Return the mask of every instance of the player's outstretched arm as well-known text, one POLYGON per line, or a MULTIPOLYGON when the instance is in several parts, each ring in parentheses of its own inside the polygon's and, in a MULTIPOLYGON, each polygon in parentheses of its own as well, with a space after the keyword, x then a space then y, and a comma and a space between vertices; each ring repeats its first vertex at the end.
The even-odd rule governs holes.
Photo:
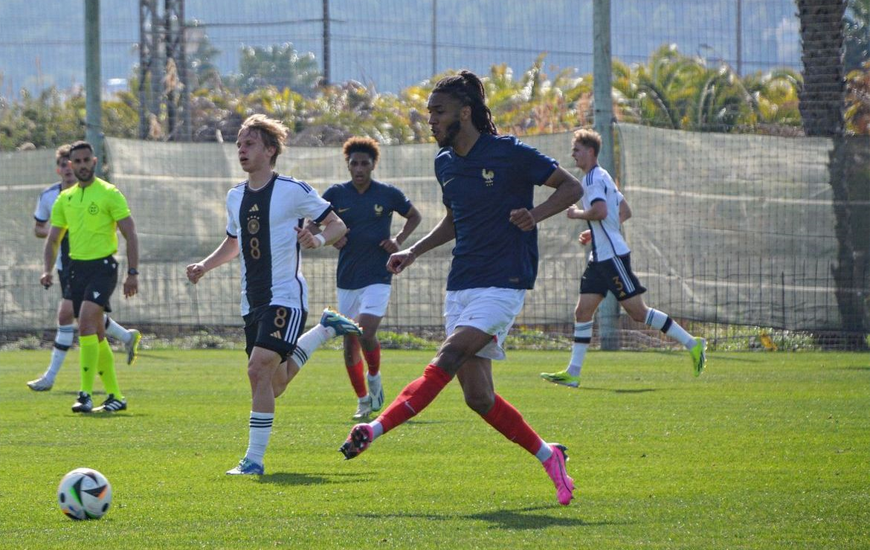
POLYGON ((186 274, 190 282, 195 284, 209 271, 234 259, 239 253, 238 238, 227 236, 221 244, 215 250, 215 251, 202 261, 196 263, 190 264, 186 267, 186 274))
POLYGON ((451 241, 455 238, 455 228, 452 209, 448 208, 446 214, 431 231, 408 249, 392 254, 387 263, 387 270, 394 274, 398 274, 413 263, 415 259, 432 249, 451 241))

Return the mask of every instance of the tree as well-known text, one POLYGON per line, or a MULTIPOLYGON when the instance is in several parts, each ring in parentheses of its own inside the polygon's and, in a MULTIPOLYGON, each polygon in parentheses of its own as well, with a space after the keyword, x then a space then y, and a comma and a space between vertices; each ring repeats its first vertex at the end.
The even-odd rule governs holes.
POLYGON ((220 88, 221 78, 220 72, 214 60, 220 54, 220 50, 214 46, 205 30, 196 20, 187 24, 186 29, 187 42, 193 47, 186 57, 189 66, 188 79, 192 90, 196 90, 201 88, 212 89, 220 88))
POLYGON ((866 170, 866 163, 856 167, 855 161, 868 155, 854 147, 845 137, 845 86, 843 57, 845 0, 798 0, 804 81, 800 104, 804 128, 807 135, 831 137, 833 144, 829 162, 829 171, 833 193, 835 216, 835 231, 838 242, 838 264, 831 269, 836 286, 835 292, 843 328, 851 336, 850 347, 867 349, 866 336, 868 332, 868 305, 862 296, 869 257, 864 221, 868 216, 861 211, 857 198, 866 194, 867 183, 854 170, 866 170))
POLYGON ((266 86, 275 86, 279 91, 288 88, 307 96, 312 95, 321 76, 318 66, 313 54, 309 52, 301 55, 296 51, 290 42, 280 46, 258 47, 246 47, 241 50, 240 73, 235 81, 242 92, 246 94, 266 86))
POLYGON ((850 72, 856 70, 860 70, 863 63, 870 58, 870 0, 849 0, 849 5, 846 15, 845 42, 845 71, 850 72))

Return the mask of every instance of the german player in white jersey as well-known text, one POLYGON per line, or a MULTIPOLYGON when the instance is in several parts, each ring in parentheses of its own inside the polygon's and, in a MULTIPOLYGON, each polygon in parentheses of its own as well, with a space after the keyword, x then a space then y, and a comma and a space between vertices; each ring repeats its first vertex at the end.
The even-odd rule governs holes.
POLYGON ((570 362, 565 370, 553 373, 540 373, 542 378, 553 383, 573 387, 579 387, 580 375, 586 352, 592 336, 593 315, 609 290, 632 319, 657 329, 682 344, 689 350, 695 375, 700 375, 705 365, 706 340, 692 336, 665 313, 646 306, 642 296, 646 291, 631 269, 629 248, 620 231, 620 224, 631 216, 630 207, 608 172, 599 166, 597 161, 601 146, 601 136, 593 130, 581 129, 574 132, 572 154, 577 166, 586 174, 581 182, 583 187, 582 209, 573 204, 567 211, 568 218, 587 221, 588 229, 581 233, 579 240, 581 244, 590 246, 589 259, 581 280, 580 293, 575 310, 574 342, 570 362))
POLYGON ((253 115, 244 122, 237 138, 238 157, 242 168, 249 175, 248 179, 230 190, 227 196, 227 236, 214 252, 202 261, 187 266, 187 277, 194 285, 209 271, 241 255, 241 313, 245 322, 246 350, 248 357, 248 375, 252 392, 248 449, 239 464, 226 473, 230 475, 263 475, 264 457, 271 433, 276 400, 318 347, 337 335, 362 333, 353 321, 329 309, 324 311, 318 324, 302 335, 308 311, 307 283, 301 271, 301 250, 318 248, 336 241, 346 233, 346 226, 334 212, 330 204, 305 182, 273 172, 277 157, 283 151, 288 129, 280 122, 261 115, 253 115), (321 233, 315 236, 303 226, 306 218, 323 227, 321 233))
MULTIPOLYGON (((65 234, 61 241, 55 265, 58 275, 62 297, 57 310, 57 330, 49 365, 42 376, 26 383, 32 391, 47 391, 52 389, 57 375, 66 357, 68 350, 72 347, 76 328, 69 282, 69 237, 65 234)), ((70 152, 71 146, 67 144, 59 147, 56 151, 56 171, 62 180, 43 190, 38 199, 34 215, 34 234, 37 238, 44 239, 48 236, 50 227, 49 221, 53 205, 60 193, 76 184, 77 180, 70 161, 70 152)), ((127 363, 131 364, 136 358, 141 335, 137 329, 127 330, 105 314, 104 322, 107 335, 124 343, 127 355, 127 363)))

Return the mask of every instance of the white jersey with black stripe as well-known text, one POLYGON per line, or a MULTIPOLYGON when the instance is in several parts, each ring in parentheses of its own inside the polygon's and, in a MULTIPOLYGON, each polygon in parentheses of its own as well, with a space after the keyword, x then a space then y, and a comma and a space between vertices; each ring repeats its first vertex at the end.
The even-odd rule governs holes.
MULTIPOLYGON (((63 188, 61 181, 50 186, 42 191, 38 199, 36 208, 34 212, 34 219, 39 222, 49 222, 53 205, 63 188)), ((59 245, 55 266, 58 271, 63 270, 63 257, 64 247, 59 245)))
POLYGON ((320 223, 332 209, 330 203, 321 198, 315 190, 304 182, 293 178, 274 174, 272 180, 262 188, 252 191, 245 181, 231 189, 227 196, 227 235, 239 239, 241 266, 241 315, 246 315, 254 308, 266 305, 281 306, 308 310, 307 283, 301 271, 301 246, 298 242, 296 228, 301 229, 306 218, 320 223))
POLYGON ((622 195, 616 187, 609 173, 596 164, 581 180, 583 189, 582 204, 584 210, 589 210, 595 202, 605 201, 607 208, 607 215, 603 220, 587 221, 592 236, 589 260, 599 262, 631 252, 620 231, 619 212, 619 206, 623 199, 622 195))

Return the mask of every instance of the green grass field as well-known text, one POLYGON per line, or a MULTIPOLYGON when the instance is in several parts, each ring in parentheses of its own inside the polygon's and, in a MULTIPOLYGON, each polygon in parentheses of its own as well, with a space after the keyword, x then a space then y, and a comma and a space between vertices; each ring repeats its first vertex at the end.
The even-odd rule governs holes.
MULTIPOLYGON (((338 351, 320 351, 280 399, 263 478, 224 476, 245 451, 250 398, 242 351, 167 351, 147 351, 133 368, 120 364, 117 372, 131 408, 116 415, 75 416, 69 411, 78 387, 77 353, 71 354, 52 392, 36 394, 23 384, 43 371, 48 351, 0 352, 0 547, 5 548, 407 548, 774 549, 870 549, 870 358, 867 354, 803 353, 713 353, 703 377, 694 378, 686 353, 589 353, 581 390, 553 386, 537 378, 540 371, 562 369, 568 352, 513 352, 495 370, 497 390, 517 407, 544 438, 569 446, 569 471, 579 487, 573 504, 559 507, 550 481, 536 459, 506 440, 465 407, 456 381, 420 416, 375 442, 369 452, 348 462, 336 450, 351 428, 355 401, 338 351), (112 508, 101 521, 72 522, 59 512, 54 491, 64 473, 82 465, 98 469, 108 477, 115 493, 112 508)), ((383 370, 388 399, 422 371, 432 352, 384 351, 383 370)))

